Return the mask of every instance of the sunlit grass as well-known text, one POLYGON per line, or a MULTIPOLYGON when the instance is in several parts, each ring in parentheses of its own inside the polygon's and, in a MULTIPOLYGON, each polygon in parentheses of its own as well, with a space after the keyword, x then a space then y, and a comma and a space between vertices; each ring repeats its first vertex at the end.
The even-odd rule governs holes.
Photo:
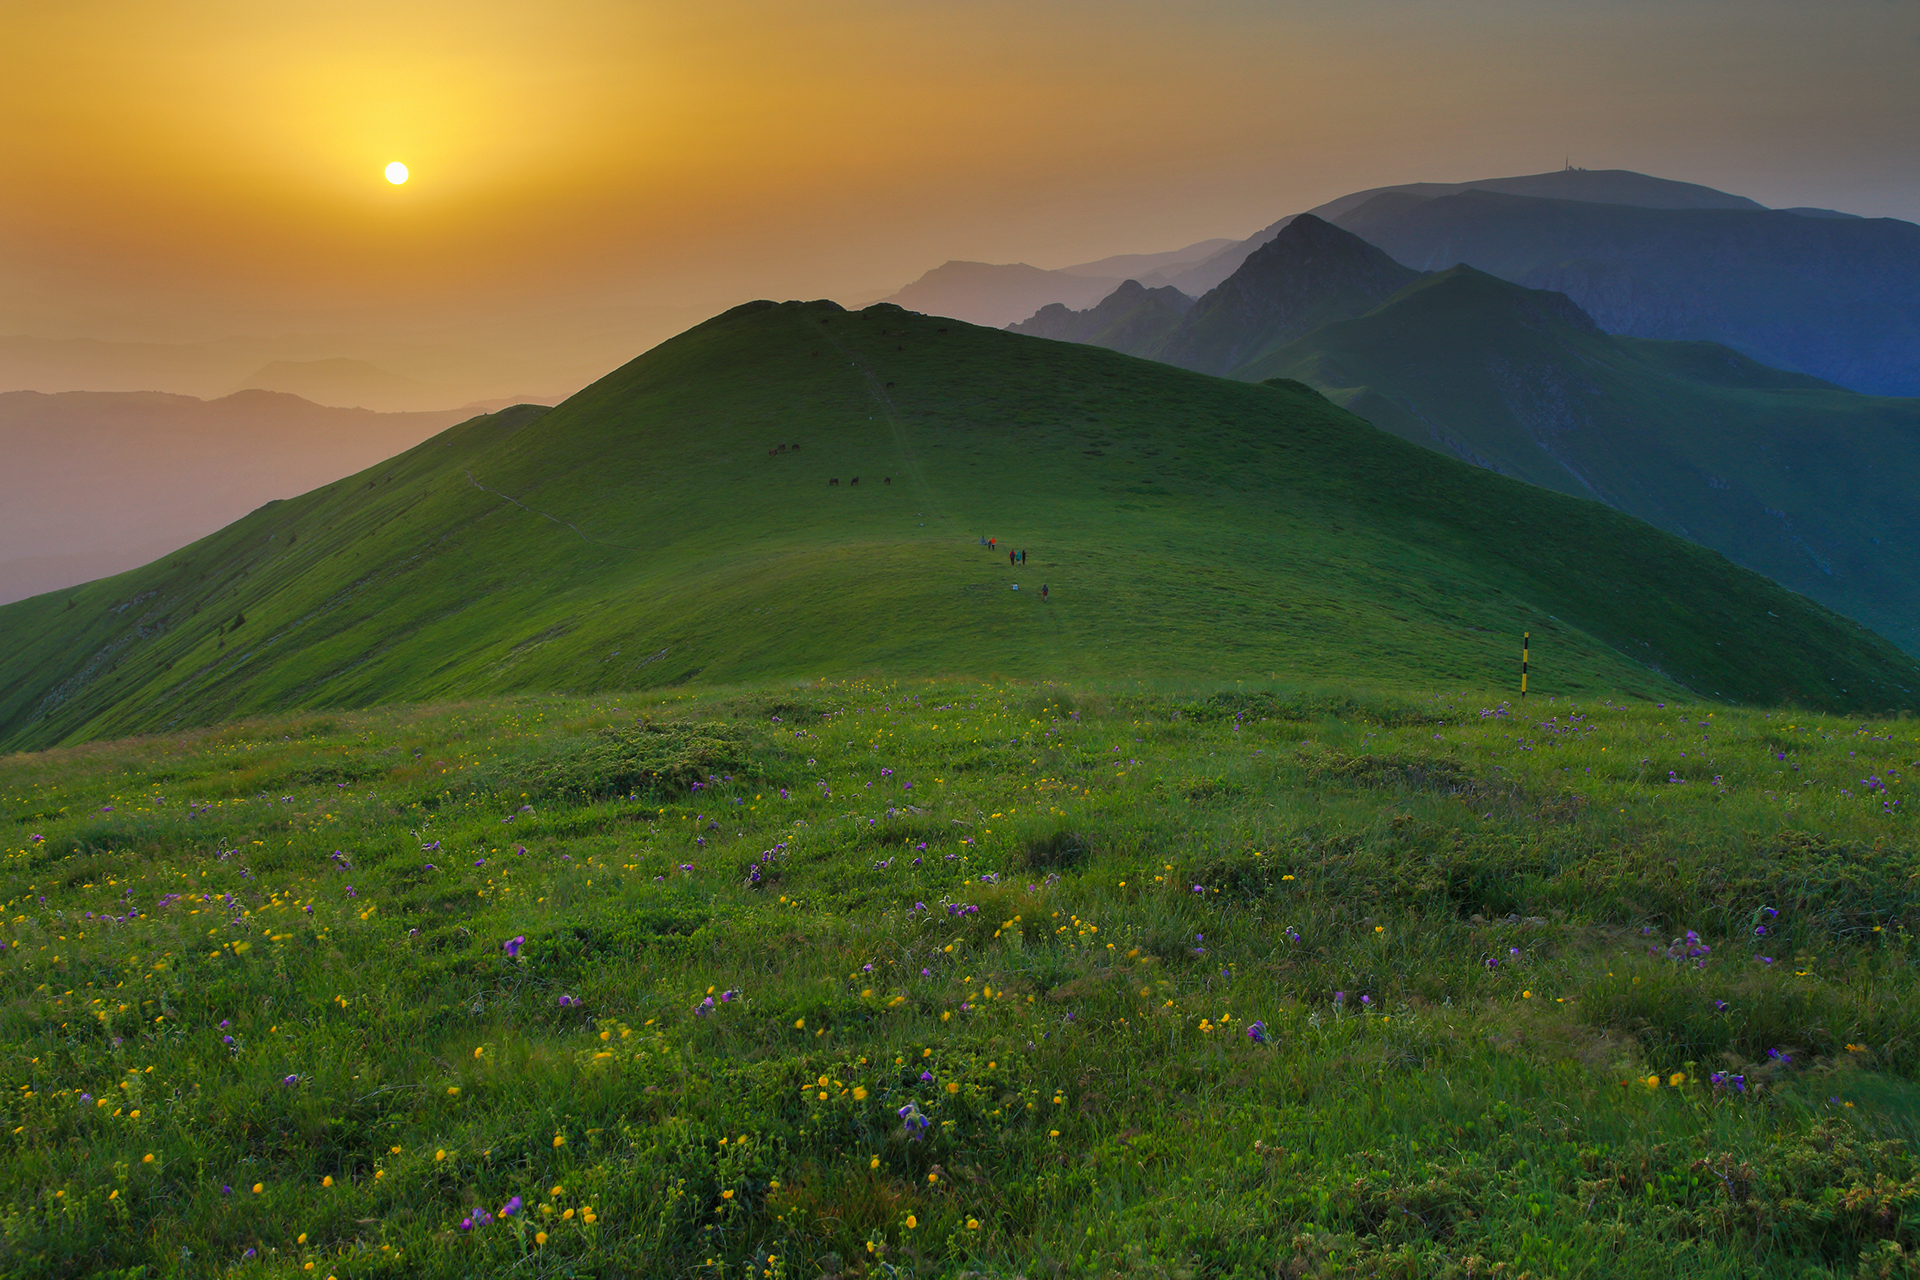
POLYGON ((290 716, 0 759, 4 1250, 21 1273, 483 1275, 516 1267, 601 1274, 1068 1274, 1846 1275, 1916 1240, 1913 928, 1920 920, 1920 875, 1905 809, 1914 726, 1724 708, 1167 689, 856 683, 680 695, 554 698, 290 716))

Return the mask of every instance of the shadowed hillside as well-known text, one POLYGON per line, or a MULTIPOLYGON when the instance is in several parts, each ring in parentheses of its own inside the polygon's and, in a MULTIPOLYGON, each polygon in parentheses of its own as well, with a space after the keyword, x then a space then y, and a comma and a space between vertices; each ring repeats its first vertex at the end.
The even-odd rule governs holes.
POLYGON ((1462 266, 1423 281, 1367 316, 1318 330, 1242 371, 1248 377, 1275 375, 1305 380, 1385 430, 1533 483, 1597 499, 1718 551, 1876 629, 1913 652, 1920 649, 1920 510, 1913 501, 1913 477, 1920 472, 1920 401, 1862 396, 1809 377, 1768 368, 1717 344, 1664 342, 1608 336, 1562 294, 1528 290, 1462 266))
POLYGON ((829 303, 739 307, 655 349, 552 410, 518 409, 472 420, 365 472, 258 512, 170 558, 127 575, 0 609, 0 740, 15 746, 205 722, 275 707, 358 705, 529 689, 591 690, 867 672, 1114 678, 1265 673, 1419 687, 1510 688, 1519 631, 1533 631, 1537 692, 1609 690, 1874 709, 1915 705, 1913 663, 1875 635, 1705 551, 1599 505, 1505 479, 1388 436, 1306 390, 1221 380, 1100 350, 971 327, 879 306, 852 315, 829 303), (1033 552, 1025 568, 1008 567, 1007 546, 1033 552))

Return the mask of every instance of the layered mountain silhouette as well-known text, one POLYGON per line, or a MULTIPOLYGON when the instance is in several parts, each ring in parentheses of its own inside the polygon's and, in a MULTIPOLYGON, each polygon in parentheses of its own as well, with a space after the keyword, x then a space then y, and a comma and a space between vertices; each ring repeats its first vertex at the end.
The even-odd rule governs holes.
POLYGON ((0 601, 14 600, 133 568, 208 534, 275 498, 286 498, 379 461, 471 415, 464 412, 381 413, 319 406, 289 394, 255 390, 211 400, 152 392, 0 392, 0 456, 6 457, 7 497, 0 505, 0 601))
MULTIPOLYGON (((1058 304, 1071 309, 1087 309, 1128 277, 1148 288, 1171 287, 1196 298, 1229 278, 1254 251, 1274 239, 1296 216, 1288 214, 1244 239, 1206 241, 1165 253, 1120 255, 1050 271, 1021 264, 948 262, 886 299, 908 308, 983 324, 1004 325, 1025 319, 1043 306, 1058 304), (1105 287, 1088 290, 1086 280, 1105 287)), ((1338 221, 1345 213, 1383 194, 1399 192, 1424 199, 1474 189, 1526 196, 1670 209, 1762 209, 1755 201, 1707 187, 1621 170, 1568 169, 1548 173, 1454 183, 1412 183, 1351 193, 1305 211, 1325 220, 1338 221)), ((1829 211, 1797 211, 1834 217, 1829 211)))
POLYGON ((1169 286, 1149 289, 1131 278, 1095 306, 1078 312, 1058 303, 1042 308, 1026 321, 1009 327, 1013 332, 1065 341, 1084 343, 1133 354, 1156 354, 1193 305, 1193 299, 1169 286))
POLYGON ((1019 333, 1094 344, 1212 374, 1235 377, 1285 343, 1327 323, 1364 314, 1421 276, 1357 237, 1311 214, 1302 214, 1256 251, 1224 282, 1192 303, 1171 287, 1149 290, 1130 280, 1095 307, 1076 312, 1060 306, 1049 307, 1012 329, 1019 333))
POLYGON ((1303 214, 1224 283, 1153 335, 1085 323, 1117 301, 1141 296, 1124 290, 1087 313, 1057 312, 1046 334, 1031 321, 1019 331, 1063 336, 1240 379, 1286 378, 1304 382, 1387 431, 1507 475, 1607 504, 1720 552, 1920 651, 1920 505, 1911 501, 1912 477, 1920 472, 1920 400, 1863 396, 1811 376, 1766 366, 1721 344, 1613 337, 1563 292, 1529 289, 1462 265, 1430 276, 1405 268, 1347 231, 1303 214))
POLYGON ((1339 214, 1334 220, 1407 265, 1427 271, 1464 263, 1513 282, 1566 293, 1609 332, 1640 337, 1721 342, 1771 366, 1804 372, 1855 390, 1884 395, 1920 396, 1920 226, 1901 221, 1759 208, 1653 208, 1529 196, 1475 189, 1431 198, 1412 192, 1387 192, 1339 214))
POLYGON ((268 708, 362 705, 542 689, 611 690, 822 675, 1267 678, 1469 690, 1497 699, 1511 685, 1519 631, 1533 632, 1536 692, 1663 697, 1679 694, 1861 710, 1920 707, 1917 664, 1873 633, 1717 555, 1606 507, 1491 473, 1383 433, 1307 389, 1216 378, 1083 345, 1053 342, 877 306, 852 314, 828 302, 741 306, 661 345, 551 410, 521 407, 467 421, 365 471, 260 510, 138 571, 0 607, 0 746, 21 747, 228 719, 268 708), (981 544, 988 533, 1031 553, 1019 569, 981 544))

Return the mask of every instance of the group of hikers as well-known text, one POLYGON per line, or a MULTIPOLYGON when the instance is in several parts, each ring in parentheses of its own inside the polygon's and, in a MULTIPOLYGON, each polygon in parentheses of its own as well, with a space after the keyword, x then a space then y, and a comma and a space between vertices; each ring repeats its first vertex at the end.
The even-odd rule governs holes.
MULTIPOLYGON (((1023 549, 1016 550, 1009 548, 1008 553, 1010 567, 1024 565, 1027 559, 1027 551, 1023 549)), ((983 537, 980 542, 991 550, 997 550, 997 539, 990 537, 983 537)), ((1047 600, 1049 595, 1049 587, 1044 583, 1040 589, 1040 594, 1043 601, 1047 600)), ((1013 589, 1018 590, 1017 583, 1013 589)))

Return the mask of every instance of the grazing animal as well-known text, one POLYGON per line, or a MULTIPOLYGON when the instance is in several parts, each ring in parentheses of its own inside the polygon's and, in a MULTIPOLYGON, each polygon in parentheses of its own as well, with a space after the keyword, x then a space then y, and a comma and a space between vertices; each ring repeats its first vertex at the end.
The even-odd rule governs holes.
POLYGON ((941 335, 946 335, 948 331, 945 327, 937 328, 937 333, 941 335))
POLYGON ((857 486, 859 482, 859 477, 856 476, 851 479, 850 484, 853 486, 857 486))
POLYGON ((830 486, 838 486, 840 482, 836 476, 829 481, 830 486))
POLYGON ((895 385, 893 382, 890 381, 885 384, 886 389, 893 389, 895 385))
POLYGON ((883 483, 890 485, 892 477, 888 476, 883 478, 883 483))
POLYGON ((790 446, 793 450, 797 451, 801 448, 801 444, 795 443, 790 446))

